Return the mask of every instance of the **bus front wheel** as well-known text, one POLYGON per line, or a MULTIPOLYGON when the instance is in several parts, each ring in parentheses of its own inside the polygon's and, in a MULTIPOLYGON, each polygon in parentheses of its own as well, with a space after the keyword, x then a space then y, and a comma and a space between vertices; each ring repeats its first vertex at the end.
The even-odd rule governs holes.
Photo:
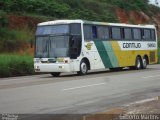
POLYGON ((76 72, 79 74, 77 75, 83 75, 87 74, 88 68, 88 67, 85 60, 82 60, 80 64, 80 71, 76 72))
POLYGON ((60 72, 53 72, 50 74, 54 77, 58 77, 60 74, 60 72))

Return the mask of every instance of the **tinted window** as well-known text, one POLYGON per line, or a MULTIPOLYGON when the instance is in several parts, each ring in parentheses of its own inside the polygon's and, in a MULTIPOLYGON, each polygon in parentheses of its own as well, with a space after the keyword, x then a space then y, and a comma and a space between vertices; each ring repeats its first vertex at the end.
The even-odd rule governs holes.
POLYGON ((151 39, 154 40, 155 40, 155 30, 152 29, 151 32, 151 39))
POLYGON ((67 57, 68 56, 69 42, 69 36, 53 36, 55 37, 50 37, 50 41, 49 52, 49 56, 52 57, 67 57))
POLYGON ((38 26, 37 28, 36 35, 42 35, 55 34, 62 34, 69 33, 69 25, 51 25, 49 26, 38 26))
POLYGON ((45 57, 43 58, 48 57, 48 46, 49 42, 48 39, 50 38, 46 37, 36 37, 36 57, 45 57))
POLYGON ((108 27, 102 26, 98 26, 97 28, 98 34, 98 38, 101 39, 109 39, 109 32, 108 27))
POLYGON ((111 28, 112 34, 112 39, 121 39, 121 35, 120 28, 114 27, 111 28))
POLYGON ((92 39, 92 27, 89 25, 84 25, 84 37, 85 41, 87 39, 92 39))
POLYGON ((75 23, 74 23, 70 25, 71 27, 70 31, 72 35, 73 34, 77 34, 80 35, 81 33, 81 24, 75 23))
POLYGON ((131 39, 132 39, 132 32, 131 28, 124 28, 124 39, 128 39, 126 40, 131 39))
POLYGON ((133 38, 137 40, 141 39, 141 31, 142 30, 135 28, 133 30, 133 38))
POLYGON ((143 39, 148 40, 152 39, 151 38, 151 31, 148 29, 144 29, 144 32, 143 39))
POLYGON ((97 27, 96 26, 92 26, 92 32, 93 38, 97 38, 97 27))

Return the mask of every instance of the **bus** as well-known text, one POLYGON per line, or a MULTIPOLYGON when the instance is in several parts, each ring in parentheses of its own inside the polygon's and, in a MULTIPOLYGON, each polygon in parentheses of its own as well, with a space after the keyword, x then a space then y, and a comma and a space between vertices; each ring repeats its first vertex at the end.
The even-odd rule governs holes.
POLYGON ((146 69, 148 64, 153 64, 157 63, 158 59, 157 46, 157 38, 156 29, 154 25, 136 25, 117 23, 98 22, 82 20, 57 20, 53 21, 50 21, 37 24, 37 28, 35 38, 35 49, 34 66, 35 72, 43 72, 51 73, 52 76, 58 76, 64 72, 76 72, 80 75, 84 75, 87 74, 88 70, 105 69, 109 69, 113 71, 123 69, 124 67, 128 67, 132 69, 146 69))

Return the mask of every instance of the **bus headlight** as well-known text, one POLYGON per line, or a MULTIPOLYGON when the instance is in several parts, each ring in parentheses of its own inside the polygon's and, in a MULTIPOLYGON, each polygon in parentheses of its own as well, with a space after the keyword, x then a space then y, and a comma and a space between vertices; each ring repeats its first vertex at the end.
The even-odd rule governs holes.
POLYGON ((60 62, 64 62, 64 58, 57 58, 57 61, 60 62))
POLYGON ((39 69, 39 66, 34 66, 35 69, 39 69))

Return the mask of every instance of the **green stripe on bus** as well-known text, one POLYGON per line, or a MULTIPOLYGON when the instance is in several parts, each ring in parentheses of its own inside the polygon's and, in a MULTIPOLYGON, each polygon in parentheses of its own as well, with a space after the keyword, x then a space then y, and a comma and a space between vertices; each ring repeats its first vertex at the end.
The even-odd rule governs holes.
POLYGON ((108 41, 103 41, 103 44, 107 52, 109 58, 111 62, 112 67, 119 67, 118 61, 116 57, 115 53, 112 47, 112 43, 108 41))
POLYGON ((109 57, 104 45, 102 41, 94 41, 97 48, 99 54, 106 69, 107 68, 112 68, 112 65, 109 57))

